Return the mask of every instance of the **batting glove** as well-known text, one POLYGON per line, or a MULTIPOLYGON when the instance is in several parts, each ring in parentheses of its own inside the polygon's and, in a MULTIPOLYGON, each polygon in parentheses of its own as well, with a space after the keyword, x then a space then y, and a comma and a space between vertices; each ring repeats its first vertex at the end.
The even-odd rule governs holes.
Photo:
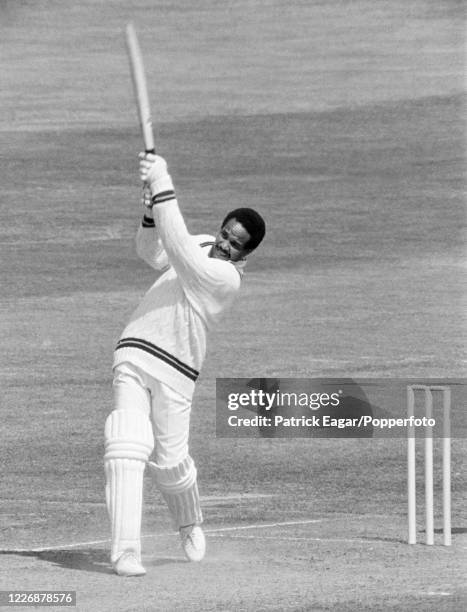
POLYGON ((153 197, 163 192, 172 191, 174 189, 171 177, 168 172, 166 161, 160 156, 149 153, 139 153, 140 162, 139 169, 140 178, 145 184, 149 185, 151 194, 153 197))
POLYGON ((143 205, 148 208, 152 208, 153 205, 152 200, 151 191, 149 185, 146 183, 143 184, 142 192, 142 196, 141 200, 143 205))

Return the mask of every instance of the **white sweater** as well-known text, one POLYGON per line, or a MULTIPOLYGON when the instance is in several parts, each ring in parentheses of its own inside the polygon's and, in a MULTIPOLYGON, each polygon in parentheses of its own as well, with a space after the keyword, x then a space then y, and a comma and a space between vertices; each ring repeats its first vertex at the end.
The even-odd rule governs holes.
POLYGON ((171 200, 154 206, 155 221, 145 217, 138 230, 136 242, 138 255, 155 269, 163 272, 145 295, 124 330, 115 350, 113 367, 123 362, 132 363, 191 400, 196 380, 205 357, 207 332, 219 322, 222 313, 231 303, 240 287, 242 269, 244 261, 238 264, 208 257, 215 238, 209 235, 192 236, 188 232, 176 200, 171 200))

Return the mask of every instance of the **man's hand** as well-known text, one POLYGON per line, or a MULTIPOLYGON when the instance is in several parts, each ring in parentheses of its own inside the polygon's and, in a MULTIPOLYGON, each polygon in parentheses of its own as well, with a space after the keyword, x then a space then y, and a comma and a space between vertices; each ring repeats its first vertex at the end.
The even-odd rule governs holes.
POLYGON ((167 163, 162 157, 151 153, 140 153, 139 156, 140 161, 139 168, 140 179, 147 185, 148 185, 152 196, 168 191, 173 191, 173 183, 167 169, 167 163))
POLYGON ((149 209, 152 209, 153 204, 152 203, 152 198, 150 188, 148 184, 144 182, 142 190, 142 195, 141 200, 143 205, 149 209))

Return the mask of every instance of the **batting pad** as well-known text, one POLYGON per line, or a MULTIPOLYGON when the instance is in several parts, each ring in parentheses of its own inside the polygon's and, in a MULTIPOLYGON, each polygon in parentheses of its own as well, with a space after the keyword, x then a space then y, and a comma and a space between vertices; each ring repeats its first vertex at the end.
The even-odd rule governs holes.
POLYGON ((195 524, 201 524, 203 519, 200 504, 199 495, 196 478, 197 478, 197 472, 192 458, 188 455, 184 460, 177 465, 172 467, 162 467, 152 462, 147 463, 155 479, 157 487, 161 492, 167 504, 172 517, 174 528, 178 530, 180 527, 195 524))
POLYGON ((149 419, 141 410, 116 410, 111 413, 107 419, 105 426, 105 455, 104 460, 106 479, 106 500, 112 531, 111 561, 115 563, 122 553, 127 550, 134 551, 139 559, 141 552, 140 538, 143 491, 143 476, 147 460, 153 450, 154 444, 152 428, 149 419))

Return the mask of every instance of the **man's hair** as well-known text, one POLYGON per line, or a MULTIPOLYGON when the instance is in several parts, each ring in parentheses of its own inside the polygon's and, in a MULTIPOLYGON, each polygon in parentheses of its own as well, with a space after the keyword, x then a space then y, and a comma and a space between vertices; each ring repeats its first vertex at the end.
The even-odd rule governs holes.
POLYGON ((240 208, 230 211, 222 222, 222 228, 227 224, 229 220, 234 219, 241 224, 250 235, 249 241, 245 244, 245 248, 251 251, 255 249, 260 244, 264 237, 266 229, 264 220, 260 214, 251 208, 240 208))

